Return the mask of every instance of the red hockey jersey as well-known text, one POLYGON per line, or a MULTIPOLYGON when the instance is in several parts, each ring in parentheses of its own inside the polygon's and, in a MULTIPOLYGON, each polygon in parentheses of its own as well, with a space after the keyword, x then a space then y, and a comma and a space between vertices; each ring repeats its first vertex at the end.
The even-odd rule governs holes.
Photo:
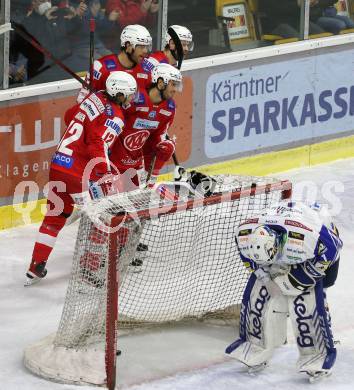
POLYGON ((90 171, 91 174, 85 180, 91 179, 96 180, 109 171, 109 156, 110 150, 123 130, 124 122, 124 118, 121 107, 112 103, 101 93, 94 94, 92 93, 81 103, 68 110, 65 116, 65 120, 68 125, 66 130, 53 156, 52 160, 51 169, 59 170, 67 174, 82 178, 84 172, 86 167, 89 162, 93 163, 92 159, 100 158, 100 162, 94 165, 90 171))
MULTIPOLYGON (((136 64, 133 68, 128 69, 123 66, 119 61, 117 55, 111 54, 94 61, 93 72, 93 77, 92 86, 95 91, 100 91, 105 90, 106 86, 105 85, 107 79, 110 73, 114 71, 122 71, 126 72, 130 74, 136 79, 139 90, 144 90, 151 85, 151 77, 150 72, 144 70, 140 64, 136 64)), ((84 98, 88 95, 89 91, 83 87, 80 91, 77 99, 78 103, 82 102, 84 98)), ((88 71, 85 81, 90 85, 90 75, 88 71)))
POLYGON ((157 51, 152 53, 151 53, 149 57, 144 59, 142 63, 142 68, 143 66, 144 71, 151 73, 152 71, 158 64, 163 63, 169 63, 168 59, 163 51, 157 51))
MULTIPOLYGON (((113 146, 110 159, 118 168, 126 168, 129 166, 133 168, 138 169, 142 167, 144 163, 143 158, 145 155, 145 168, 148 169, 150 162, 150 157, 156 147, 161 141, 165 140, 167 131, 174 119, 176 107, 173 99, 166 100, 156 105, 152 103, 146 91, 141 91, 131 105, 123 110, 125 121, 125 127, 123 132, 113 146)), ((166 161, 156 161, 155 166, 160 168, 166 161)))

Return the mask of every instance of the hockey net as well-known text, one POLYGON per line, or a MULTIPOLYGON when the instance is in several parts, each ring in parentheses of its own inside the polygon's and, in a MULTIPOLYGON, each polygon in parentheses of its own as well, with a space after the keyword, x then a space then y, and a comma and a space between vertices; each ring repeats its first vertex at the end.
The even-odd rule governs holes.
POLYGON ((234 232, 240 222, 270 204, 290 196, 292 183, 269 178, 226 176, 215 176, 216 184, 213 195, 205 198, 180 192, 178 200, 166 198, 165 187, 161 185, 154 191, 147 189, 116 195, 90 203, 83 211, 78 231, 71 275, 59 328, 56 334, 48 337, 25 350, 25 363, 28 368, 45 378, 66 383, 106 385, 112 390, 115 385, 117 335, 122 329, 212 317, 225 318, 236 315, 233 308, 240 303, 248 275, 239 257, 235 243, 234 232))

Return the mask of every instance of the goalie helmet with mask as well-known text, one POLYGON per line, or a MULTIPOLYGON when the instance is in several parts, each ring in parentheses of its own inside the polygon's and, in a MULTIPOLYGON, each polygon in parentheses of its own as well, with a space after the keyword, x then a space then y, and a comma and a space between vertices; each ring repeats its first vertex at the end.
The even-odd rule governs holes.
POLYGON ((249 258, 259 265, 269 265, 273 264, 276 258, 280 248, 280 241, 281 237, 277 232, 266 225, 261 225, 254 229, 254 231, 250 234, 249 239, 249 258))
POLYGON ((137 83, 134 77, 126 72, 120 71, 111 72, 106 81, 106 93, 110 99, 119 104, 128 104, 134 97, 136 93, 137 89, 137 83))

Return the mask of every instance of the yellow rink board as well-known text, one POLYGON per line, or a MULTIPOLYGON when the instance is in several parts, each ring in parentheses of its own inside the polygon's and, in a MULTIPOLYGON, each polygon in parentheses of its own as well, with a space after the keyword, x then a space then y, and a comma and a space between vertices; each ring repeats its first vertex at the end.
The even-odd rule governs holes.
MULTIPOLYGON (((354 136, 342 138, 311 145, 307 145, 281 151, 260 154, 250 157, 197 167, 196 169, 208 174, 236 174, 256 176, 262 176, 297 168, 301 168, 323 163, 327 163, 335 160, 354 157, 354 136)), ((40 200, 19 204, 0 207, 0 229, 4 229, 40 221, 43 217, 42 211, 45 204, 45 200, 40 200)), ((170 180, 172 176, 171 174, 160 175, 159 180, 170 180)))

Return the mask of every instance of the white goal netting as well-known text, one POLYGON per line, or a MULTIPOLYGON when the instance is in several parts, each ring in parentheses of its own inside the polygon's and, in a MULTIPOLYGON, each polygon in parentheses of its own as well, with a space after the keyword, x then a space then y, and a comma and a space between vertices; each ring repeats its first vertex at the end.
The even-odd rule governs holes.
POLYGON ((234 231, 240 222, 270 204, 288 196, 291 189, 290 183, 268 178, 216 176, 215 194, 205 198, 183 194, 176 200, 166 198, 163 185, 156 191, 146 189, 118 195, 90 203, 85 209, 81 218, 76 244, 71 275, 59 328, 55 336, 27 349, 25 355, 25 363, 33 371, 50 379, 73 383, 107 384, 113 389, 115 368, 116 328, 120 329, 171 323, 178 321, 213 317, 224 318, 235 316, 234 307, 240 303, 248 275, 241 261, 235 244, 234 231), (67 361, 72 361, 67 369, 57 362, 63 360, 63 355, 67 361), (46 357, 44 362, 38 357, 45 349, 46 357), (92 370, 89 362, 95 356, 92 370))

